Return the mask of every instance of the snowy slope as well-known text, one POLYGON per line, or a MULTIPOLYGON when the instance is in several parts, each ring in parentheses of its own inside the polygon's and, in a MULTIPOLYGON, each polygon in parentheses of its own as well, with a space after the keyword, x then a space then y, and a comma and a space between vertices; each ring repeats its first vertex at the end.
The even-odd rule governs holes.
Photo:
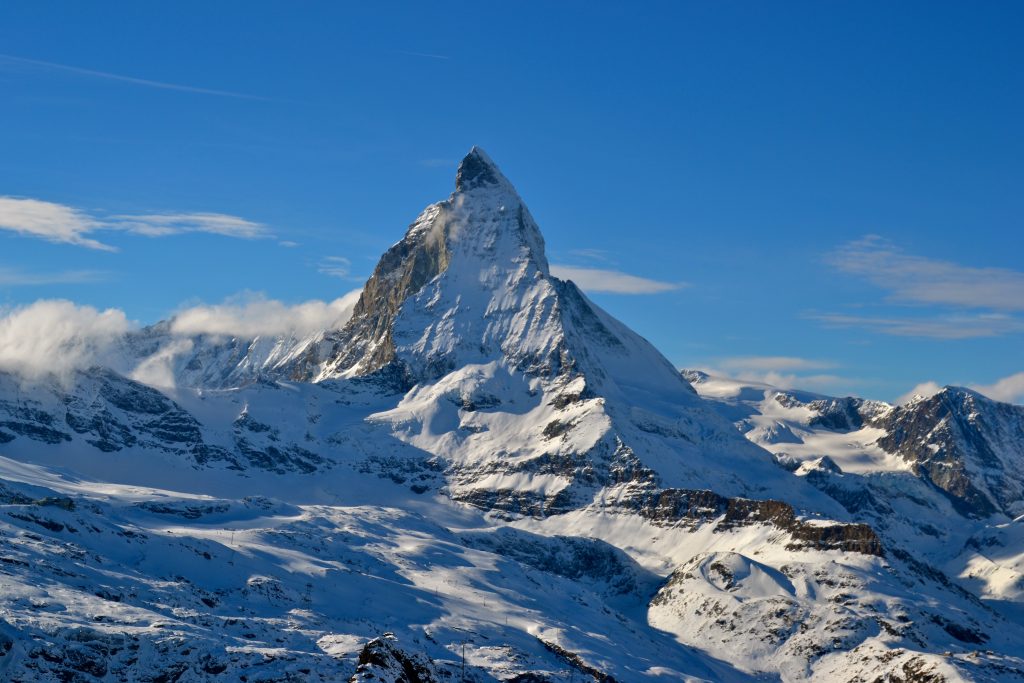
POLYGON ((910 547, 1009 614, 1017 615, 1024 592, 1023 539, 1018 511, 1024 502, 1022 491, 1024 408, 993 401, 967 389, 948 387, 930 397, 917 397, 900 407, 856 398, 835 398, 688 371, 682 374, 752 441, 771 451, 781 463, 842 503, 855 518, 868 523, 892 543, 910 547))
POLYGON ((451 198, 428 207, 383 257, 339 329, 247 338, 183 334, 173 320, 126 336, 117 361, 50 382, 0 375, 0 670, 11 680, 459 680, 464 646, 467 680, 563 681, 568 680, 1021 680, 1024 630, 1010 619, 1022 540, 1017 525, 962 518, 946 492, 917 474, 905 455, 881 448, 869 422, 896 414, 888 405, 798 395, 768 396, 769 388, 721 387, 703 399, 655 348, 549 272, 540 231, 511 184, 479 148, 463 160, 451 198))

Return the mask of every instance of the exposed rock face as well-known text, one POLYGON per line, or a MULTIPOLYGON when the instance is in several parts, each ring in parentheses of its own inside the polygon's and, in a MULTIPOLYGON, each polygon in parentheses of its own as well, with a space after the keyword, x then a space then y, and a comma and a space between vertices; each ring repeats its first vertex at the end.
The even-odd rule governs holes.
POLYGON ((874 420, 872 424, 886 430, 887 434, 879 439, 878 444, 884 449, 909 461, 917 473, 946 493, 959 511, 966 516, 985 517, 998 511, 1014 517, 1024 511, 1024 408, 990 400, 966 388, 947 387, 931 397, 919 399, 895 408, 881 419, 874 420))
POLYGON ((357 672, 349 679, 350 683, 438 683, 442 680, 428 658, 422 655, 410 654, 399 647, 397 639, 392 633, 385 634, 368 642, 359 654, 357 672))
POLYGON ((820 550, 839 550, 877 556, 884 556, 883 545, 871 527, 865 524, 846 524, 811 522, 798 519, 791 505, 780 501, 727 498, 710 491, 668 489, 636 501, 637 510, 646 518, 662 524, 672 524, 682 521, 692 523, 695 527, 721 518, 713 529, 720 532, 755 524, 767 524, 789 533, 792 539, 786 549, 797 550, 810 548, 820 550))
POLYGON ((324 359, 314 379, 368 375, 392 365, 390 375, 404 377, 409 384, 449 372, 470 356, 480 356, 492 348, 517 359, 524 367, 549 368, 559 352, 557 336, 534 334, 532 328, 539 320, 541 329, 557 324, 557 297, 548 276, 543 240, 535 222, 509 182, 482 150, 475 148, 460 163, 455 191, 447 200, 427 207, 410 227, 404 238, 386 252, 366 284, 349 323, 341 331, 327 336, 320 345, 324 359), (460 266, 455 272, 446 273, 454 260, 460 266))
MULTIPOLYGON (((734 396, 720 400, 725 411, 751 440, 773 450, 779 463, 794 470, 800 465, 792 457, 793 452, 817 459, 830 453, 814 449, 835 447, 836 441, 828 433, 849 434, 852 441, 844 445, 847 450, 859 443, 861 452, 873 459, 878 459, 877 449, 906 461, 908 470, 947 497, 959 514, 980 520, 999 513, 1012 518, 1024 513, 1024 407, 993 401, 972 390, 950 386, 929 397, 918 397, 901 406, 852 397, 834 398, 765 386, 747 386, 693 370, 682 373, 704 391, 722 381, 730 382, 734 396)), ((814 480, 821 484, 826 480, 815 475, 814 480)), ((883 469, 893 469, 891 461, 883 469)))
POLYGON ((840 431, 852 431, 857 430, 864 426, 864 417, 861 412, 866 401, 858 398, 846 397, 835 399, 822 399, 810 402, 806 405, 816 413, 811 419, 809 424, 840 431))
POLYGON ((325 342, 335 352, 329 363, 332 372, 368 374, 377 371, 394 360, 395 353, 392 326, 401 306, 410 295, 416 293, 447 268, 450 256, 447 241, 447 222, 451 209, 442 203, 427 209, 410 228, 405 238, 393 246, 384 254, 364 288, 350 321, 344 330, 327 338, 325 342))

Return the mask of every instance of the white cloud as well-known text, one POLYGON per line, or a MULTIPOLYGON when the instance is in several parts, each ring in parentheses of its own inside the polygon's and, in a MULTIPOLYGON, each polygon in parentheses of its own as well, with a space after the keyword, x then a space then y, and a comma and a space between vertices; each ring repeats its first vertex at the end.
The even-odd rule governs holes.
POLYGON ((318 266, 318 272, 334 277, 343 278, 350 278, 351 261, 347 258, 339 256, 329 256, 322 259, 318 266))
POLYGON ((876 285, 890 292, 890 298, 896 301, 920 304, 934 304, 1008 311, 1024 311, 1024 273, 1004 268, 963 266, 955 263, 908 254, 881 237, 872 235, 847 244, 828 256, 828 261, 843 272, 861 276, 876 285))
POLYGON ((116 248, 85 236, 103 227, 100 222, 81 211, 64 205, 32 199, 0 196, 0 229, 13 231, 21 234, 39 237, 52 242, 73 244, 99 250, 116 251, 116 248))
POLYGON ((710 375, 735 379, 741 381, 767 385, 782 389, 824 390, 849 385, 857 381, 834 374, 807 372, 817 370, 824 370, 837 367, 835 362, 789 356, 739 356, 720 359, 708 365, 698 364, 694 366, 710 375))
POLYGON ((810 315, 806 317, 823 322, 828 326, 843 328, 859 327, 880 333, 894 336, 927 337, 941 339, 962 339, 992 337, 1024 331, 1024 321, 1009 315, 997 313, 967 315, 949 315, 929 317, 903 317, 855 316, 836 314, 810 315))
POLYGON ((590 261, 595 261, 607 263, 612 261, 607 251, 602 249, 588 248, 571 249, 569 252, 573 257, 590 261))
POLYGON ((553 264, 549 268, 553 275, 564 280, 570 280, 583 290, 589 292, 602 292, 634 295, 659 293, 681 289, 686 286, 686 283, 676 283, 653 280, 613 270, 599 269, 553 264))
POLYGON ((743 356, 722 359, 718 364, 722 367, 729 370, 756 371, 784 371, 828 369, 837 366, 833 362, 786 356, 743 356))
POLYGON ((87 236, 98 231, 121 231, 152 237, 157 237, 187 233, 207 233, 245 239, 255 239, 271 236, 266 226, 235 216, 219 213, 190 213, 117 215, 101 218, 77 208, 36 199, 0 196, 0 229, 37 237, 53 242, 73 244, 99 250, 118 251, 114 247, 87 236))
POLYGON ((101 311, 89 306, 78 306, 67 300, 40 300, 30 305, 10 310, 0 320, 0 369, 31 379, 52 375, 65 379, 75 370, 106 363, 114 345, 131 327, 123 311, 112 309, 101 311))
POLYGON ((933 381, 928 381, 919 384, 909 391, 896 399, 896 405, 902 405, 916 398, 928 398, 941 391, 943 386, 933 381))
POLYGON ((992 384, 988 385, 971 385, 971 388, 995 400, 1004 402, 1015 403, 1020 403, 1024 402, 1024 372, 1019 372, 998 380, 992 384))
POLYGON ((356 290, 330 302, 315 300, 291 306, 275 300, 267 299, 260 295, 246 294, 220 305, 198 306, 180 312, 171 320, 171 329, 174 334, 187 336, 202 334, 237 337, 308 335, 319 331, 339 328, 350 318, 361 291, 356 290))
POLYGON ((104 228, 122 230, 151 237, 158 237, 188 233, 208 233, 244 239, 256 239, 271 236, 265 226, 239 217, 218 213, 176 213, 172 214, 113 215, 104 228))
POLYGON ((173 340, 139 363, 130 374, 131 379, 156 388, 174 390, 176 386, 174 363, 177 357, 192 351, 194 343, 191 339, 183 338, 173 340))

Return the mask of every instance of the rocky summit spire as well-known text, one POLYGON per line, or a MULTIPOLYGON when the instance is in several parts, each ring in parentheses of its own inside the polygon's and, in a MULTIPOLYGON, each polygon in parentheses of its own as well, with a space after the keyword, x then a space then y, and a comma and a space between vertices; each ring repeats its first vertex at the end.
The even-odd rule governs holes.
POLYGON ((511 185, 498 169, 492 159, 479 146, 474 146, 460 163, 456 177, 456 192, 464 192, 483 187, 505 187, 511 190, 511 185))
POLYGON ((498 349, 504 340, 496 338, 508 332, 508 320, 528 307, 537 281, 545 281, 549 274, 541 232, 513 186, 483 150, 474 146, 458 166, 455 191, 448 199, 427 207, 408 229, 403 239, 391 247, 382 257, 366 285, 347 326, 334 337, 333 347, 318 377, 365 375, 392 365, 397 355, 405 358, 402 367, 407 371, 417 366, 416 360, 425 356, 432 372, 463 357, 455 353, 442 354, 440 348, 498 349), (445 321, 447 333, 435 324, 439 319, 445 321), (437 346, 425 351, 427 338, 437 346))

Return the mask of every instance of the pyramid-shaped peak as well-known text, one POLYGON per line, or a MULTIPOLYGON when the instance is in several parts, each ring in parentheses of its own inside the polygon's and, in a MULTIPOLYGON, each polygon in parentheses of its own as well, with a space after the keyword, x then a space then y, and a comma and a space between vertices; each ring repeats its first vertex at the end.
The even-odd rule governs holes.
POLYGON ((463 192, 483 187, 500 187, 511 188, 511 185, 488 154, 478 146, 474 146, 459 164, 456 180, 456 191, 463 192))

